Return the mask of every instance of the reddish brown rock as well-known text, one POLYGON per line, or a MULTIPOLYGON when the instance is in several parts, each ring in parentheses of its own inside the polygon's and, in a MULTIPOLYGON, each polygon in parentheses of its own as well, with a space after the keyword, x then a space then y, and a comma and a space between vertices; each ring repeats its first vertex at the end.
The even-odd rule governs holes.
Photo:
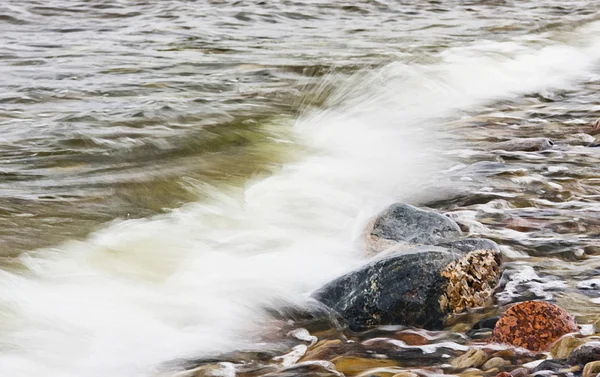
POLYGON ((496 377, 512 377, 512 375, 510 373, 506 372, 501 372, 497 374, 496 377))
POLYGON ((510 344, 517 347, 521 347, 533 351, 546 351, 553 342, 565 334, 577 331, 578 328, 573 317, 563 309, 551 303, 539 301, 527 301, 515 305, 509 308, 497 322, 493 332, 493 340, 497 342, 510 344))

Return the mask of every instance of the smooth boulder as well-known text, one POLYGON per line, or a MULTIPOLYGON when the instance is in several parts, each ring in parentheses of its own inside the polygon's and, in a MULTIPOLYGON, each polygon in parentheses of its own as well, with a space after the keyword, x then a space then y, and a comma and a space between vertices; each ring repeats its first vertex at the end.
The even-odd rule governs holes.
POLYGON ((398 243, 403 243, 423 245, 433 245, 438 243, 457 239, 461 234, 459 226, 451 219, 441 214, 428 210, 421 209, 407 204, 399 203, 395 203, 389 207, 377 216, 367 229, 367 243, 370 250, 376 252, 383 250, 398 243))
POLYGON ((358 331, 381 325, 403 325, 419 327, 427 329, 442 329, 449 315, 463 311, 466 307, 477 307, 487 304, 500 277, 500 263, 499 254, 490 250, 477 250, 466 254, 437 247, 429 246, 374 261, 357 270, 337 278, 315 293, 313 297, 335 310, 347 321, 351 330, 358 331))

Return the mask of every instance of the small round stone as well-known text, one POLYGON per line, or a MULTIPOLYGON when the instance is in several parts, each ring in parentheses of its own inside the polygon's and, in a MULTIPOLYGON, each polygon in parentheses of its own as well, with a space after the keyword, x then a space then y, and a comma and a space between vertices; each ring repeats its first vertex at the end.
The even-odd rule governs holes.
POLYGON ((546 351, 555 340, 568 333, 576 332, 578 328, 573 317, 563 309, 551 303, 539 301, 527 301, 515 305, 509 308, 498 321, 493 332, 493 340, 500 343, 504 343, 534 351, 546 351))

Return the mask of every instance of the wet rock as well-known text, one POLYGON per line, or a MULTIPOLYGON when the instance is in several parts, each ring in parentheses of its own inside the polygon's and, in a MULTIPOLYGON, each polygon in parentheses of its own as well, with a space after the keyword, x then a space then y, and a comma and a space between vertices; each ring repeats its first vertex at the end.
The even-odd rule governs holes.
POLYGON ((483 365, 488 360, 488 356, 486 352, 480 349, 470 349, 468 352, 458 357, 450 362, 450 364, 453 368, 460 369, 470 368, 474 367, 477 368, 483 365))
POLYGON ((208 364, 197 367, 193 369, 177 373, 174 377, 215 377, 224 375, 231 364, 227 365, 229 363, 217 363, 215 364, 208 364))
POLYGON ((428 343, 428 339, 424 336, 417 333, 413 331, 401 331, 392 335, 392 338, 403 341, 406 344, 410 346, 420 346, 424 345, 428 343))
POLYGON ((473 339, 485 339, 490 337, 493 329, 499 318, 499 317, 495 316, 490 318, 485 318, 479 321, 466 331, 466 335, 473 339))
POLYGON ((310 348, 304 356, 300 359, 301 361, 322 360, 326 360, 330 359, 333 355, 337 354, 344 353, 347 347, 340 339, 336 339, 334 340, 324 340, 320 341, 310 348))
POLYGON ((581 365, 586 364, 593 361, 600 360, 600 342, 591 342, 582 345, 576 348, 569 356, 567 360, 569 364, 574 365, 581 365))
POLYGON ((562 362, 559 360, 544 360, 544 361, 534 368, 532 370, 533 373, 544 371, 549 371, 556 372, 560 370, 568 369, 571 367, 566 362, 562 362))
POLYGON ((529 152, 538 151, 542 151, 550 149, 554 146, 553 142, 547 138, 519 138, 504 142, 496 143, 493 147, 494 150, 515 151, 524 151, 529 152))
POLYGON ((550 351, 550 355, 555 359, 563 359, 568 357, 572 352, 576 348, 581 345, 585 343, 585 341, 576 337, 572 335, 568 335, 563 337, 558 340, 551 346, 550 351))
POLYGON ((479 377, 483 376, 483 375, 482 371, 476 368, 470 368, 458 374, 459 377, 479 377))
POLYGON ((313 295, 316 299, 340 313, 347 321, 351 330, 357 331, 380 325, 393 324, 413 326, 429 329, 442 329, 448 315, 460 312, 466 308, 483 306, 489 301, 498 282, 500 271, 499 257, 495 252, 482 250, 463 255, 435 247, 435 251, 423 251, 398 255, 375 261, 355 271, 349 273, 331 282, 313 295))
POLYGON ((532 351, 543 351, 548 349, 552 342, 564 335, 578 330, 574 318, 563 309, 551 303, 539 301, 527 301, 515 305, 509 308, 498 321, 493 332, 493 340, 497 342, 510 344, 517 347, 522 347, 532 351))
POLYGON ((487 371, 494 368, 501 368, 507 365, 511 365, 509 364, 511 363, 499 357, 493 357, 484 363, 482 367, 482 370, 487 371))
POLYGON ((341 373, 347 376, 353 376, 371 369, 398 366, 397 362, 387 359, 364 358, 351 356, 338 356, 332 360, 336 370, 341 373))
POLYGON ((585 365, 582 375, 582 377, 593 377, 597 376, 600 372, 600 361, 593 361, 595 362, 590 362, 585 365))
POLYGON ((497 243, 491 240, 483 238, 468 238, 452 241, 447 241, 437 244, 437 246, 447 247, 445 248, 454 249, 466 253, 473 251, 480 250, 491 250, 497 253, 500 253, 500 249, 497 243))
POLYGON ((501 372, 497 374, 496 377, 512 377, 512 375, 510 373, 506 372, 501 372))
POLYGON ((363 348, 359 343, 351 342, 347 342, 337 339, 326 339, 319 342, 309 349, 306 353, 299 361, 331 360, 334 357, 340 355, 350 353, 356 354, 364 352, 363 348))
POLYGON ((523 368, 518 368, 510 372, 511 376, 516 377, 528 377, 529 375, 529 371, 527 368, 521 367, 523 368))
POLYGON ((600 133, 600 118, 598 119, 592 123, 592 129, 590 133, 591 134, 593 135, 598 134, 600 133))
POLYGON ((419 375, 415 373, 409 372, 401 372, 396 374, 392 377, 419 377, 419 375))
POLYGON ((340 373, 333 369, 334 365, 331 362, 317 361, 307 362, 297 364, 293 366, 270 373, 264 375, 264 377, 301 377, 310 375, 316 377, 343 377, 340 373))
POLYGON ((406 204, 397 203, 393 204, 377 216, 367 230, 367 243, 370 250, 375 252, 380 251, 393 245, 398 242, 413 244, 419 244, 432 245, 440 242, 457 238, 461 233, 459 226, 451 219, 445 216, 429 210, 420 209, 406 204))

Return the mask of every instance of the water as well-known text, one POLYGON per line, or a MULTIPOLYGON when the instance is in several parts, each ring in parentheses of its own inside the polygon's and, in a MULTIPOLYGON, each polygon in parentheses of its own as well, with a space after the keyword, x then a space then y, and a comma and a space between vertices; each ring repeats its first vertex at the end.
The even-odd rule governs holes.
POLYGON ((0 254, 0 374, 14 376, 151 376, 163 362, 255 347, 270 348, 261 337, 273 321, 262 308, 303 302, 309 293, 328 280, 366 261, 359 236, 368 218, 393 201, 427 204, 449 212, 471 233, 496 239, 511 259, 507 266, 508 283, 498 298, 500 304, 527 297, 555 299, 585 322, 598 318, 598 291, 585 282, 597 277, 600 181, 597 149, 585 148, 589 123, 600 116, 600 14, 592 1, 464 1, 424 2, 361 1, 350 4, 319 1, 205 2, 75 1, 6 1, 0 7, 0 120, 1 228, 0 254), (491 143, 524 136, 547 136, 558 145, 548 153, 510 153, 492 150, 491 143), (500 161, 491 171, 469 166, 480 161, 500 161))

